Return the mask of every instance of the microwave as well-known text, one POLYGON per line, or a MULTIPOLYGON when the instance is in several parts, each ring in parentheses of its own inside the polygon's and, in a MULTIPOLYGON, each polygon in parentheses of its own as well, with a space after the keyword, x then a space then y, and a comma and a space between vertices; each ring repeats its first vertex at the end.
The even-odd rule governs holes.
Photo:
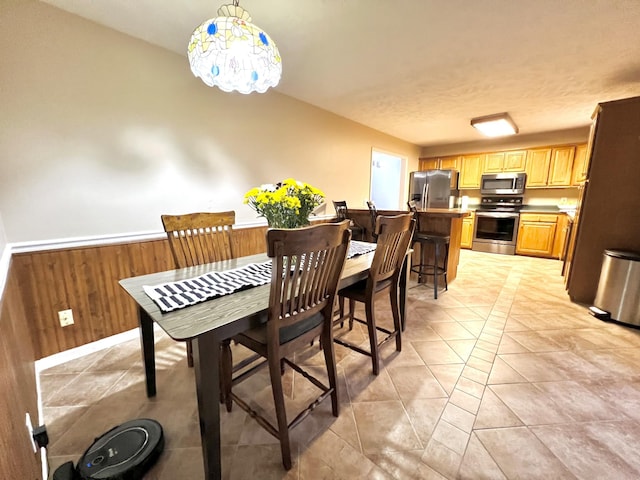
POLYGON ((510 173, 484 174, 481 176, 480 195, 521 195, 524 193, 526 180, 526 173, 522 172, 523 173, 510 173))

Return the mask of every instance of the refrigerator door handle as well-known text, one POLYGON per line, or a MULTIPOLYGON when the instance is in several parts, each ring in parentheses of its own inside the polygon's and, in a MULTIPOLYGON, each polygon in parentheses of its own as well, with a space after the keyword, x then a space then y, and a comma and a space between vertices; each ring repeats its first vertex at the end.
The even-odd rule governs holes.
POLYGON ((423 187, 422 204, 421 206, 422 210, 426 210, 428 203, 428 199, 427 201, 429 187, 428 183, 425 183, 423 187))

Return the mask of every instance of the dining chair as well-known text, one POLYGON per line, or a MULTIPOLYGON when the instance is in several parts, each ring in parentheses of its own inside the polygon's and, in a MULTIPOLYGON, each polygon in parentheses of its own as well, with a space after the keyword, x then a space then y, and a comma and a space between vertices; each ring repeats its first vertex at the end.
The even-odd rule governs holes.
POLYGON ((363 240, 364 236, 364 228, 360 226, 357 222, 350 218, 346 201, 332 201, 336 212, 337 221, 340 222, 345 220, 349 220, 350 224, 349 228, 352 234, 352 238, 356 237, 360 240, 363 240))
POLYGON ((376 224, 376 219, 378 215, 377 209, 375 203, 371 200, 370 200, 366 202, 369 210, 371 223, 371 228, 372 236, 375 243, 377 241, 376 224))
MULTIPOLYGON (((160 215, 166 233, 176 268, 184 268, 206 263, 210 263, 235 258, 232 240, 232 227, 235 222, 235 212, 230 210, 225 212, 214 212, 192 213, 180 215, 160 215)), ((193 367, 193 354, 191 340, 186 341, 187 349, 187 360, 189 367, 193 367)))
POLYGON ((357 352, 371 357, 374 375, 378 375, 380 366, 379 348, 394 338, 396 345, 396 351, 402 351, 401 334, 402 324, 399 306, 399 282, 415 225, 412 213, 393 216, 378 216, 376 220, 377 245, 367 279, 347 287, 339 291, 340 298, 349 298, 349 309, 348 314, 333 321, 334 325, 343 324, 345 319, 349 319, 349 329, 353 329, 353 321, 367 325, 370 347, 369 351, 340 338, 334 338, 335 342, 357 352), (377 325, 375 314, 375 299, 386 291, 389 295, 394 328, 390 330, 377 325), (358 319, 354 315, 356 301, 365 304, 366 319, 358 319), (379 342, 377 338, 377 331, 384 333, 385 337, 379 342))
POLYGON ((268 310, 261 325, 234 337, 236 341, 262 356, 269 370, 277 421, 276 427, 251 406, 233 392, 232 387, 257 371, 258 365, 234 378, 229 368, 223 372, 224 378, 225 398, 231 399, 244 410, 272 435, 279 439, 283 465, 287 471, 292 466, 289 431, 301 422, 321 401, 331 396, 332 414, 337 418, 339 411, 335 358, 332 334, 332 308, 346 257, 351 234, 346 221, 339 223, 327 223, 293 230, 271 229, 267 232, 268 255, 272 260, 272 276, 268 310), (282 382, 282 375, 286 364, 321 390, 321 394, 288 424, 282 382), (294 353, 308 346, 310 341, 317 336, 321 337, 329 385, 327 386, 291 360, 294 353))

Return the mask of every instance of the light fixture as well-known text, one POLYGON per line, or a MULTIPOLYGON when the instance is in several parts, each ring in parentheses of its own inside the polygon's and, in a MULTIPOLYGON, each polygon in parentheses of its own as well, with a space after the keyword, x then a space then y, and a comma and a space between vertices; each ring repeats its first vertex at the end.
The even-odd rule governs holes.
POLYGON ((486 136, 490 137, 494 137, 512 135, 518 133, 518 128, 507 112, 495 114, 471 119, 471 125, 477 129, 486 136))
POLYGON ((207 20, 194 30, 188 46, 188 56, 192 72, 209 86, 216 86, 226 92, 236 91, 246 94, 256 91, 262 93, 278 84, 282 71, 282 62, 277 46, 263 30, 251 23, 251 15, 239 5, 239 0, 233 0, 233 4, 222 5, 218 10, 218 17, 207 20))

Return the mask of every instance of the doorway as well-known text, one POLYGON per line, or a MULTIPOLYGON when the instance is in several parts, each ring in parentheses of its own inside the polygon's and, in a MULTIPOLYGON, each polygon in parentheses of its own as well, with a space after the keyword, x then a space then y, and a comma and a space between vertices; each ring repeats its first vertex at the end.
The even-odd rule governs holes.
POLYGON ((370 198, 375 204, 378 209, 387 210, 405 210, 402 208, 404 197, 404 171, 406 162, 406 158, 399 155, 375 149, 372 149, 371 170, 370 198))

